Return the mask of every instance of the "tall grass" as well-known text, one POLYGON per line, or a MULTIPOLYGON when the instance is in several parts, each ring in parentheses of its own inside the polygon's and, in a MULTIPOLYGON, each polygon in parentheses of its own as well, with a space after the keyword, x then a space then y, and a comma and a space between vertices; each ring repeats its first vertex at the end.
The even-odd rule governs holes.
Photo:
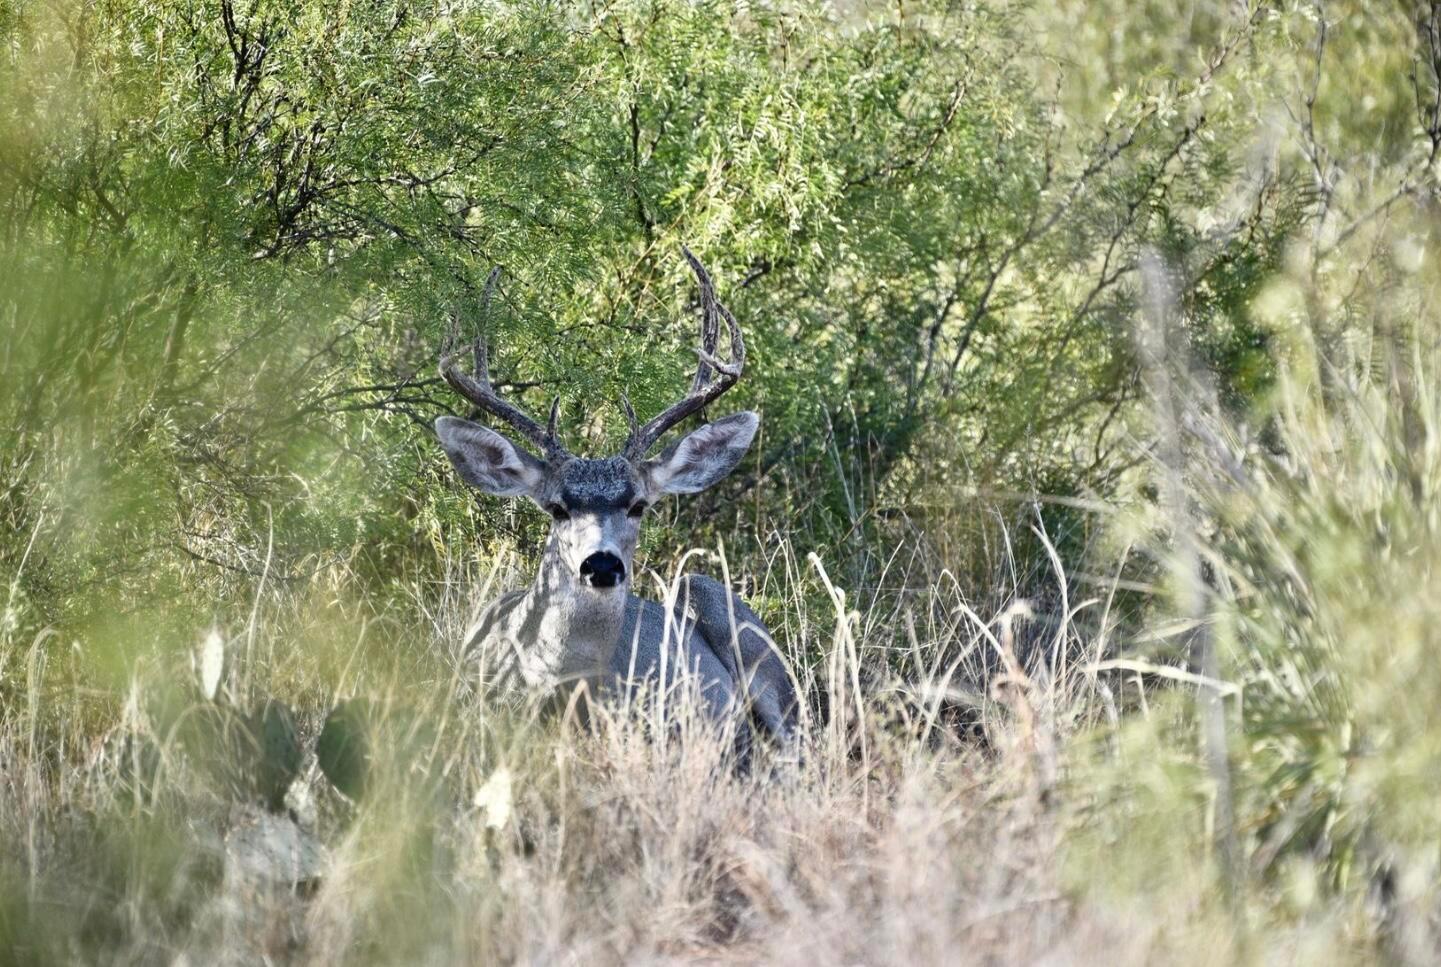
MULTIPOLYGON (((1067 946, 1068 904, 1056 879, 1057 824, 1047 798, 1056 781, 1058 744, 1088 692, 1072 659, 1023 667, 1016 657, 1018 606, 996 621, 975 614, 953 580, 917 592, 949 604, 925 611, 857 612, 819 558, 782 545, 755 581, 814 703, 807 707, 801 761, 767 759, 738 775, 680 696, 666 706, 667 729, 644 701, 594 717, 588 730, 475 692, 454 644, 486 595, 521 579, 510 567, 451 558, 440 580, 413 586, 413 606, 387 614, 344 613, 274 587, 261 593, 252 626, 227 630, 225 675, 214 701, 205 696, 189 662, 179 659, 139 670, 123 700, 83 715, 93 697, 48 673, 55 641, 6 642, 28 656, 28 681, 8 696, 3 727, 5 872, 1 926, 11 955, 24 960, 255 960, 624 961, 704 957, 769 961, 948 960, 960 949, 1025 960, 1067 946), (231 772, 210 761, 240 755, 233 743, 188 741, 184 720, 222 702, 244 712, 271 694, 293 703, 307 760, 280 813, 266 813, 231 772), (331 703, 358 693, 376 709, 374 781, 357 804, 336 791, 313 764, 314 737, 331 703), (416 657, 388 664, 369 657, 362 642, 378 633, 416 657), (983 722, 990 745, 978 744, 957 727, 961 719, 983 722), (992 695, 979 675, 996 661, 1008 669, 992 695)), ((1082 634, 1064 622, 1056 636, 1082 634)))
MULTIPOLYGON (((352 299, 416 253, 382 255, 321 287, 277 261, 198 259, 171 224, 170 192, 235 179, 230 167, 186 169, 172 151, 151 158, 164 205, 141 199, 151 237, 132 250, 90 230, 111 221, 74 204, 105 188, 62 179, 45 189, 58 232, 113 260, 107 305, 90 306, 92 264, 14 229, 5 365, 16 437, 1 448, 0 553, 0 961, 19 963, 963 962, 1430 963, 1441 959, 1441 641, 1441 405, 1434 228, 1441 115, 1437 19, 1311 4, 1269 19, 1269 7, 1222 5, 1178 31, 1140 40, 1139 63, 1192 62, 1197 41, 1241 11, 1239 79, 1208 75, 1194 104, 1136 74, 1126 35, 1173 22, 1095 3, 1060 5, 1058 24, 1105 46, 1104 64, 1078 47, 1076 82, 1038 133, 1105 114, 1099 144, 1163 149, 1131 164, 1140 195, 1098 183, 1065 252, 997 262, 990 286, 1033 279, 1040 301, 998 298, 969 357, 983 409, 945 393, 876 476, 865 409, 898 399, 896 382, 848 383, 852 431, 795 421, 814 371, 772 366, 764 404, 816 437, 770 467, 780 499, 755 500, 738 557, 719 546, 665 558, 673 530, 652 530, 656 597, 683 566, 729 576, 771 625, 806 695, 798 757, 765 755, 741 772, 680 691, 581 714, 482 691, 460 645, 487 600, 524 582, 537 518, 474 509, 434 478, 421 434, 349 395, 350 367, 374 339, 409 380, 431 348, 352 299), (338 345, 309 319, 345 319, 343 344, 302 405, 336 445, 315 450, 266 407, 338 345), (1030 464, 1038 402, 1086 398, 1030 464), (1071 258, 1102 263, 1085 312, 1056 314, 1048 299, 1082 284, 1071 258), (218 378, 173 399, 186 327, 210 333, 188 363, 218 378), (1176 147, 1145 124, 1123 137, 1108 127, 1117 113, 1184 123, 1176 147), (1185 281, 1173 296, 1136 280, 1141 238, 1157 243, 1152 272, 1185 281), (1126 344, 1130 316, 1147 303, 1159 353, 1126 344), (206 271, 233 271, 206 308, 189 301, 206 271), (350 443, 374 432, 404 440, 376 460, 350 443), (1140 93, 1094 101, 1087 91, 1134 80, 1140 93), (448 529, 488 535, 489 547, 460 549, 448 529), (1186 153, 1233 138, 1235 151, 1186 153)), ((950 229, 906 195, 879 193, 881 209, 951 253, 950 229)), ((958 225, 992 232, 1005 248, 1014 205, 986 189, 958 225)), ((955 169, 969 186, 993 119, 1010 131, 1029 110, 976 115, 955 169)), ((913 293, 878 285, 904 312, 897 333, 929 318, 930 282, 913 293)), ((417 274, 415 318, 439 318, 430 274, 417 274)), ((881 260, 906 276, 928 259, 904 244, 881 260)), ((45 69, 21 115, 65 92, 45 69)), ((396 23, 385 35, 408 79, 413 50, 396 23)), ((401 406, 416 421, 445 403, 417 396, 401 406)), ((68 103, 40 118, 71 136, 68 103)), ((865 358, 847 339, 822 339, 828 353, 865 358)), ((788 308, 772 344, 795 346, 788 308)), ((787 251, 794 226, 765 243, 787 251)))
MULTIPOLYGON (((1434 838, 1426 814, 1435 736, 1425 720, 1427 603, 1411 593, 1430 570, 1418 529, 1399 552, 1368 528, 1395 498, 1386 447, 1347 436, 1311 455, 1330 483, 1256 467, 1245 490, 1198 491, 1221 522, 1208 552, 1230 589, 1213 614, 1226 659, 1246 902, 1240 914, 1222 901, 1207 827, 1215 809, 1185 689, 1195 676, 1144 641, 1169 641, 1163 608, 1149 631, 1117 614, 1118 588, 1075 584, 1040 527, 1033 535, 1052 555, 1048 590, 980 612, 932 549, 898 547, 880 593, 850 593, 829 576, 823 556, 780 543, 752 582, 810 695, 800 761, 766 759, 739 775, 684 701, 669 702, 663 725, 644 701, 592 717, 589 727, 476 691, 455 644, 488 595, 525 580, 513 564, 449 555, 435 578, 411 583, 409 602, 346 602, 273 586, 259 591, 251 624, 221 630, 226 659, 217 699, 206 698, 189 658, 156 659, 119 696, 96 695, 66 673, 57 637, 11 640, 0 754, 4 767, 0 936, 15 962, 609 962, 714 960, 747 962, 1216 961, 1289 957, 1339 962, 1370 957, 1404 908, 1407 951, 1425 944, 1434 838), (293 704, 305 763, 278 813, 263 809, 245 777, 214 762, 245 758, 225 734, 194 740, 182 723, 221 702, 246 714, 271 695, 293 704), (315 737, 330 706, 363 695, 373 712, 371 782, 357 802, 335 790, 314 763, 315 737), (1336 552, 1316 556, 1323 519, 1336 552), (1337 505, 1330 488, 1355 486, 1354 500, 1337 505)), ((1316 433, 1295 411, 1286 432, 1316 433)))
POLYGON ((807 695, 799 758, 767 757, 738 773, 681 693, 598 710, 588 722, 480 691, 459 646, 486 600, 528 579, 519 556, 434 543, 434 562, 378 591, 341 562, 324 564, 306 581, 255 575, 249 607, 207 624, 144 611, 74 638, 22 619, 25 555, 9 578, 0 646, 0 947, 13 962, 925 962, 971 961, 1428 962, 1438 951, 1439 675, 1435 672, 1438 456, 1437 346, 1419 322, 1401 339, 1388 319, 1425 319, 1424 287, 1371 286, 1364 275, 1341 279, 1351 291, 1386 297, 1364 307, 1384 338, 1353 338, 1342 366, 1314 348, 1302 306, 1313 281, 1282 279, 1261 308, 1291 344, 1269 403, 1242 422, 1182 372, 1172 388, 1171 501, 1147 491, 1154 464, 1137 464, 1134 496, 1053 498, 964 492, 939 485, 927 520, 878 511, 866 563, 846 568, 830 549, 774 538, 744 562, 701 550, 663 561, 644 581, 661 593, 678 566, 731 575, 770 621, 807 695), (316 761, 321 726, 340 701, 359 711, 371 757, 364 792, 341 792, 316 761), (1215 697, 1220 743, 1207 746, 1199 687, 1215 697), (1205 668, 1187 650, 1201 627, 1215 651, 1205 668), (274 762, 275 748, 300 750, 294 776, 274 762))

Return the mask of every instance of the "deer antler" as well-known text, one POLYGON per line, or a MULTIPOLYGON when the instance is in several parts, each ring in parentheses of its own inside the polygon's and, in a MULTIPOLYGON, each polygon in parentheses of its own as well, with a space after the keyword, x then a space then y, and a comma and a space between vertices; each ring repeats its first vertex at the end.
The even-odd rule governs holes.
POLYGON ((716 299, 711 279, 702 264, 688 248, 683 247, 683 253, 698 281, 702 311, 701 332, 701 347, 696 351, 699 360, 689 393, 640 427, 630 402, 623 397, 621 401, 631 428, 623 453, 626 458, 634 462, 641 460, 662 435, 688 416, 701 410, 736 384, 742 374, 745 358, 745 346, 739 325, 730 311, 716 299), (721 317, 728 325, 731 359, 726 363, 715 358, 721 317))
POLYGON ((488 375, 488 353, 484 332, 494 288, 500 272, 498 265, 488 276, 482 297, 480 325, 472 348, 474 375, 463 373, 456 364, 460 353, 457 347, 460 337, 458 319, 453 318, 443 347, 439 365, 439 373, 457 393, 479 408, 507 422, 549 458, 563 456, 568 453, 559 441, 556 431, 559 400, 558 396, 552 401, 547 425, 543 427, 523 411, 502 397, 494 388, 488 375))

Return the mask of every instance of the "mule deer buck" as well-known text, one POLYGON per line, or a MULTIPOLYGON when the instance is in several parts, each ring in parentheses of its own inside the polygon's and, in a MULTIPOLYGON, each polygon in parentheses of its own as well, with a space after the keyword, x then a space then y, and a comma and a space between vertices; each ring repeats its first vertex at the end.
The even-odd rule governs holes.
MULTIPOLYGON (((632 595, 634 551, 646 511, 666 495, 699 493, 732 472, 747 450, 759 425, 755 412, 738 412, 697 428, 648 459, 647 455, 667 431, 716 400, 740 379, 746 356, 742 333, 732 313, 717 300, 708 273, 689 250, 683 251, 699 284, 702 318, 700 358, 688 394, 641 426, 628 400, 621 398, 631 431, 620 454, 594 460, 573 455, 564 448, 556 433, 558 397, 545 427, 500 395, 490 381, 484 333, 478 335, 472 349, 474 374, 458 368, 455 331, 442 352, 440 374, 473 406, 511 425, 534 449, 535 453, 472 421, 446 416, 435 421, 439 440, 462 481, 500 497, 528 497, 553 519, 543 557, 532 585, 493 600, 467 638, 466 655, 482 654, 501 682, 549 697, 584 682, 593 693, 613 695, 638 685, 698 687, 703 709, 713 722, 737 726, 737 748, 748 749, 747 716, 763 732, 788 745, 796 725, 797 701, 792 679, 764 624, 736 594, 708 576, 683 575, 673 608, 632 595), (722 318, 729 331, 730 360, 714 356, 722 318)), ((483 316, 497 275, 493 271, 483 301, 483 316)))

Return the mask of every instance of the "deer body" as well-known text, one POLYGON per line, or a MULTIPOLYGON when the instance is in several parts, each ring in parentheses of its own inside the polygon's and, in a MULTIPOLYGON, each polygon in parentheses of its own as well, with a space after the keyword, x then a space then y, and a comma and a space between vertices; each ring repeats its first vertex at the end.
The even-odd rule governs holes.
POLYGON ((669 613, 662 604, 629 594, 613 595, 613 601, 583 603, 577 608, 545 600, 534 588, 505 595, 493 602, 470 635, 466 649, 484 669, 485 679, 541 697, 564 696, 581 681, 595 694, 613 696, 640 685, 654 685, 670 691, 685 677, 697 686, 707 714, 722 722, 736 704, 736 678, 715 653, 730 642, 712 642, 702 635, 695 621, 684 614, 669 613))
POLYGON ((640 598, 627 591, 640 524, 649 506, 668 494, 698 493, 725 476, 741 460, 759 425, 755 413, 736 413, 698 428, 651 459, 645 454, 667 430, 721 394, 740 377, 745 350, 738 323, 716 299, 705 271, 687 250, 686 255, 700 283, 703 313, 701 358, 690 394, 642 427, 625 402, 632 433, 622 454, 597 460, 573 456, 555 437, 556 405, 545 429, 498 395, 489 382, 484 339, 475 342, 475 377, 459 372, 449 354, 442 359, 441 373, 466 398, 520 430, 545 456, 535 456, 494 431, 466 420, 444 416, 435 423, 440 442, 464 481, 495 496, 526 496, 552 516, 551 530, 536 577, 529 588, 501 596, 489 606, 467 638, 467 653, 477 659, 487 680, 545 697, 566 693, 582 682, 601 695, 623 694, 639 686, 693 687, 707 715, 722 724, 748 715, 762 731, 788 743, 798 710, 792 679, 761 620, 727 587, 703 575, 683 575, 673 607, 640 598), (724 364, 713 357, 721 317, 729 324, 732 360, 724 364))

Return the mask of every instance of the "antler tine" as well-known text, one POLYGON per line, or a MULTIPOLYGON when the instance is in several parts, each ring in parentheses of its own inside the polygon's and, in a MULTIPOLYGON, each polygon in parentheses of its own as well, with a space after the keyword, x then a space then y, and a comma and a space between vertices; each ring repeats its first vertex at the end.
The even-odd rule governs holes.
POLYGON ((485 340, 484 329, 489 323, 493 295, 501 270, 497 264, 489 273, 483 290, 480 311, 480 321, 473 351, 473 369, 479 379, 489 385, 488 364, 488 347, 485 340))
POLYGON ((701 263, 687 247, 683 246, 682 251, 698 280, 702 312, 701 335, 701 347, 702 353, 692 382, 691 393, 697 392, 705 386, 711 376, 708 356, 713 356, 717 348, 719 327, 718 323, 717 302, 712 281, 701 263))
POLYGON ((689 393, 642 426, 638 426, 628 401, 623 401, 632 428, 624 452, 628 459, 635 461, 641 460, 663 434, 687 417, 703 409, 734 385, 742 374, 745 358, 745 348, 740 326, 731 312, 716 299, 711 279, 702 264, 688 248, 682 247, 683 253, 697 279, 702 310, 701 345, 696 351, 698 358, 697 368, 689 393), (715 357, 719 332, 719 323, 722 318, 726 321, 730 340, 730 360, 724 363, 715 357))
POLYGON ((439 367, 440 374, 457 393, 477 407, 505 421, 549 458, 566 454, 557 434, 559 396, 553 400, 547 426, 543 426, 498 393, 491 382, 488 371, 488 350, 484 333, 493 291, 501 269, 497 267, 490 272, 482 297, 481 310, 482 320, 472 347, 474 375, 462 372, 457 364, 458 352, 455 345, 459 340, 458 319, 452 326, 443 347, 439 367))
POLYGON ((550 406, 546 430, 546 438, 551 449, 547 452, 559 449, 557 427, 560 403, 560 398, 558 394, 553 398, 550 406))
POLYGON ((620 398, 620 403, 628 424, 629 434, 632 437, 639 432, 640 426, 638 418, 630 401, 627 395, 623 393, 620 398))

